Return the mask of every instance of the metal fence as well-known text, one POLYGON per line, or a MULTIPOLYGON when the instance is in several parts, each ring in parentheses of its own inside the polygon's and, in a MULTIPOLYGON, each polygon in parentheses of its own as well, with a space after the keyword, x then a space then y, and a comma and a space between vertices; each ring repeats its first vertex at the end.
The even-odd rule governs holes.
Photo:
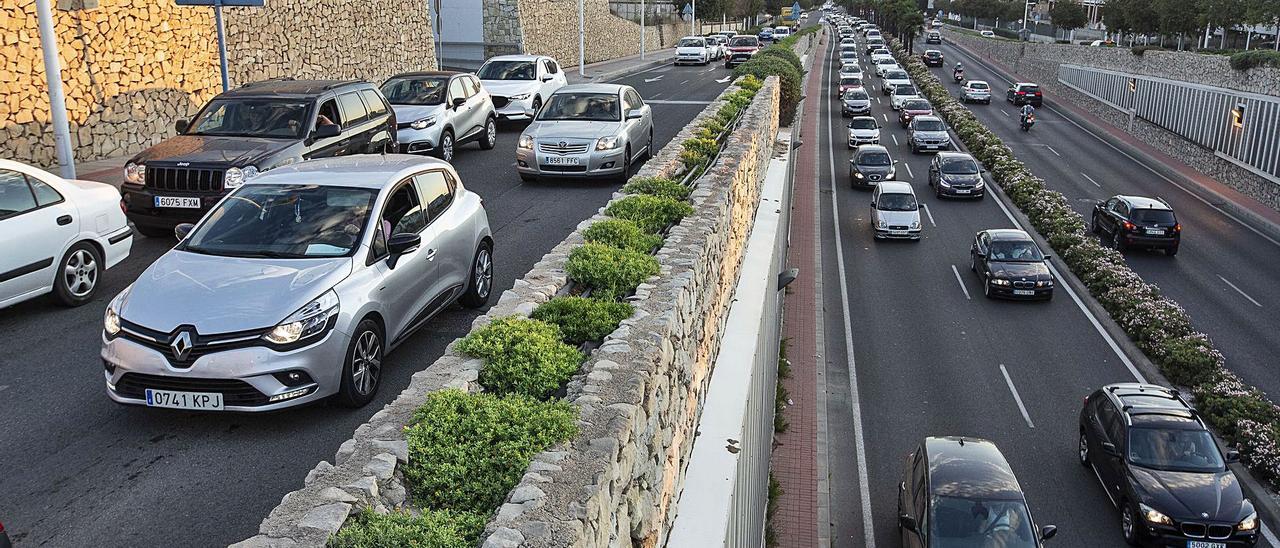
POLYGON ((1280 183, 1280 97, 1271 96, 1161 78, 1063 63, 1059 68, 1059 82, 1122 111, 1134 119, 1142 119, 1174 133, 1196 144, 1214 151, 1215 155, 1276 183, 1280 183))

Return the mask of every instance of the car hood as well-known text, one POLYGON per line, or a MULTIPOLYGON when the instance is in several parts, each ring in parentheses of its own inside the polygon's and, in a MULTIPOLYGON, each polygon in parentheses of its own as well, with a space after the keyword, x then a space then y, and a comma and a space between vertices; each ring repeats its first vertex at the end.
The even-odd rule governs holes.
POLYGON ((867 129, 849 128, 849 134, 858 137, 862 138, 871 137, 875 137, 879 135, 879 130, 875 129, 867 129))
POLYGON ((145 327, 167 333, 182 325, 193 325, 199 334, 216 334, 271 327, 343 280, 351 271, 351 258, 291 259, 239 258, 205 255, 172 249, 149 267, 135 282, 120 311, 121 318, 145 327))
POLYGON ((877 210, 877 215, 880 220, 885 222, 890 225, 901 225, 910 226, 914 223, 918 223, 920 219, 919 211, 893 211, 877 210))
POLYGON ((179 162, 188 162, 192 164, 214 164, 232 167, 240 167, 255 165, 268 157, 293 145, 298 141, 291 139, 273 139, 246 137, 186 135, 177 135, 145 150, 134 157, 130 162, 139 163, 148 163, 153 162, 168 164, 179 162))
POLYGON ((922 139, 930 139, 945 140, 949 139, 949 134, 945 131, 920 131, 918 130, 913 132, 913 136, 922 139))
POLYGON ((617 134, 621 122, 571 121, 535 121, 524 131, 537 139, 595 139, 606 136, 611 136, 617 134))
POLYGON ((525 93, 533 93, 538 89, 540 82, 535 80, 482 80, 481 82, 486 91, 492 95, 508 97, 525 93))
POLYGON ((437 115, 445 111, 444 103, 436 105, 392 105, 396 120, 402 123, 409 123, 435 115, 437 115))
POLYGON ((885 79, 883 83, 887 86, 893 86, 910 84, 912 80, 908 79, 885 79))
POLYGON ((684 47, 677 47, 677 54, 689 53, 694 54, 700 54, 704 52, 706 48, 701 46, 688 46, 684 47))
POLYGON ((843 99, 844 104, 851 106, 856 106, 858 107, 867 106, 871 103, 869 99, 843 99))
POLYGON ((940 173, 941 179, 951 184, 956 184, 969 185, 976 184, 982 180, 979 174, 954 174, 940 173))
POLYGON ((887 175, 894 170, 894 166, 876 166, 862 165, 851 163, 851 169, 866 175, 874 174, 887 175))
POLYGON ((1229 470, 1217 473, 1199 473, 1159 471, 1136 467, 1131 468, 1133 480, 1149 505, 1175 519, 1185 519, 1229 522, 1233 523, 1242 518, 1243 507, 1248 504, 1235 475, 1229 470))
POLYGON ((1050 275, 1047 265, 1042 262, 1029 263, 1011 262, 991 262, 990 267, 992 274, 997 277, 1014 279, 1016 278, 1047 279, 1050 275))

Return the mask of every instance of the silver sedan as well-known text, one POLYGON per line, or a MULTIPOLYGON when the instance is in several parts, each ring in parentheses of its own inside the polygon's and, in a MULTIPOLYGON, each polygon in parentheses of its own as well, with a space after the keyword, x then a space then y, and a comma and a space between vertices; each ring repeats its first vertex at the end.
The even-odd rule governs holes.
POLYGON ((441 160, 405 155, 361 155, 304 162, 270 171, 227 195, 196 225, 178 225, 179 242, 111 301, 105 313, 100 355, 109 397, 119 403, 202 411, 268 411, 334 396, 343 405, 357 407, 370 403, 379 389, 383 357, 439 312, 456 301, 471 308, 485 305, 492 290, 492 235, 480 197, 465 189, 453 167, 441 160))
POLYGON ((531 182, 543 177, 603 178, 618 178, 624 181, 630 177, 634 162, 651 154, 653 145, 653 125, 651 107, 645 104, 636 90, 630 86, 610 84, 581 84, 565 86, 549 97, 545 105, 537 113, 530 113, 535 118, 518 139, 516 154, 516 168, 522 180, 531 182))

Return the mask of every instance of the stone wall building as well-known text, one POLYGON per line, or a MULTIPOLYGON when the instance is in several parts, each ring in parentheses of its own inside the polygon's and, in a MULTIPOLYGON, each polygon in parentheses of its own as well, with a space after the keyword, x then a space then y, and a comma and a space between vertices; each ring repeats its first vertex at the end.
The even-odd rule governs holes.
MULTIPOLYGON (((482 0, 485 49, 486 56, 516 53, 525 53, 553 56, 565 67, 576 67, 578 59, 578 0, 482 0)), ((608 0, 584 0, 584 55, 586 64, 640 53, 640 25, 613 13, 608 0)), ((676 20, 647 25, 644 29, 647 49, 652 50, 671 47, 691 31, 690 23, 676 20)), ((477 0, 445 0, 451 2, 473 2, 477 0)))
MULTIPOLYGON (((173 0, 99 0, 94 8, 74 10, 55 9, 54 16, 73 147, 78 162, 135 153, 174 134, 173 121, 190 116, 221 89, 214 21, 211 8, 176 6, 173 0)), ((434 68, 434 45, 425 3, 419 0, 267 0, 264 8, 226 8, 225 13, 231 86, 276 77, 377 80, 397 72, 434 68)), ((48 96, 34 0, 6 0, 0 10, 0 156, 47 167, 56 164, 48 96)))

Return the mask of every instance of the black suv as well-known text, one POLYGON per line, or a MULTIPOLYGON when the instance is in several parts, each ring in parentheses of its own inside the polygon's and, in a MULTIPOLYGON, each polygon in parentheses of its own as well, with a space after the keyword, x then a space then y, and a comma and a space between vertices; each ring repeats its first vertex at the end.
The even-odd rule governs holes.
POLYGON ((1091 229, 1118 250, 1122 251, 1129 247, 1141 247, 1164 250, 1167 255, 1176 255, 1180 244, 1181 227, 1171 207, 1164 200, 1142 197, 1118 195, 1107 200, 1097 202, 1092 213, 1091 229))
POLYGON ((1083 466, 1090 467, 1113 504, 1120 508, 1123 538, 1133 545, 1221 548, 1253 547, 1258 540, 1260 524, 1252 503, 1244 497, 1238 480, 1226 465, 1239 459, 1234 450, 1223 454, 1198 414, 1176 390, 1148 384, 1122 383, 1103 387, 1085 398, 1079 421, 1078 457, 1083 466))
POLYGON ((171 235, 176 224, 196 222, 226 193, 260 173, 273 168, 308 159, 366 153, 394 152, 397 132, 394 112, 375 85, 358 81, 312 81, 281 79, 248 84, 215 96, 191 121, 176 121, 177 135, 134 156, 126 165, 123 192, 128 219, 146 236, 157 237, 171 235))
POLYGON ((1037 108, 1042 106, 1043 102, 1043 94, 1039 86, 1033 83, 1015 83, 1006 91, 1006 100, 1012 103, 1016 106, 1020 106, 1026 104, 1030 104, 1037 108))
POLYGON ((927 66, 935 66, 940 67, 944 65, 944 56, 942 52, 938 50, 926 50, 921 56, 923 63, 927 66))

